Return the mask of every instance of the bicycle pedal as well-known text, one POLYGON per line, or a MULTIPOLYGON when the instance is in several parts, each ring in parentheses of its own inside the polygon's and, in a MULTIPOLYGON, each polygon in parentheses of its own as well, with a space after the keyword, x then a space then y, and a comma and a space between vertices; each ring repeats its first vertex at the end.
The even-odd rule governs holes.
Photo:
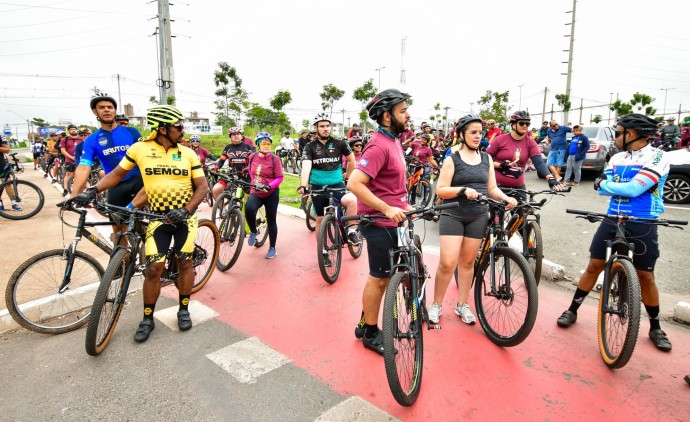
POLYGON ((428 330, 441 330, 442 328, 443 327, 439 324, 427 324, 428 330))

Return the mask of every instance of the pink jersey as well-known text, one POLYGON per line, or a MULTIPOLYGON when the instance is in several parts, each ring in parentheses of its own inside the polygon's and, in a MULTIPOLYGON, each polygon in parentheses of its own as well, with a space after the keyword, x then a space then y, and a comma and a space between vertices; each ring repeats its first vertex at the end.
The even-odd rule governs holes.
MULTIPOLYGON (((524 171, 527 161, 532 157, 541 155, 536 143, 531 137, 526 136, 521 140, 516 140, 512 138, 511 134, 503 134, 498 136, 492 141, 486 151, 492 156, 495 163, 500 163, 504 161, 517 162, 513 167, 518 167, 524 171)), ((497 185, 509 187, 519 187, 525 185, 525 178, 524 173, 517 178, 504 175, 498 171, 495 171, 497 185)))
MULTIPOLYGON (((284 175, 281 163, 277 156, 271 153, 269 153, 263 156, 259 153, 254 153, 249 158, 249 165, 248 169, 252 185, 253 185, 258 184, 267 185, 277 179, 282 180, 284 175)), ((256 191, 253 186, 252 187, 250 192, 261 198, 268 197, 277 187, 276 185, 269 191, 256 191)))

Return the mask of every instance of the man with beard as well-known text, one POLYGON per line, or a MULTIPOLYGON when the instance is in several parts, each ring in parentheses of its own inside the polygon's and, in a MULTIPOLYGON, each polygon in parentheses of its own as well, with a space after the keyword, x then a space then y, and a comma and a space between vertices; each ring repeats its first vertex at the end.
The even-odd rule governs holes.
POLYGON ((62 154, 65 158, 65 175, 63 183, 63 196, 66 196, 68 191, 67 186, 74 173, 76 167, 75 158, 75 149, 77 144, 81 143, 83 139, 78 134, 78 129, 76 125, 70 124, 68 127, 68 134, 61 142, 60 149, 62 154))
POLYGON ((383 336, 377 325, 379 310, 390 276, 389 250, 397 245, 397 224, 405 219, 404 211, 411 209, 407 201, 407 193, 405 183, 405 159, 397 139, 403 133, 410 118, 406 101, 410 96, 395 89, 387 89, 376 95, 366 106, 370 118, 378 123, 378 129, 364 149, 362 156, 348 182, 348 188, 357 196, 357 213, 362 214, 384 213, 389 220, 375 220, 374 224, 359 228, 366 240, 369 265, 369 273, 362 296, 363 311, 355 331, 355 336, 362 339, 364 347, 383 355, 383 336))

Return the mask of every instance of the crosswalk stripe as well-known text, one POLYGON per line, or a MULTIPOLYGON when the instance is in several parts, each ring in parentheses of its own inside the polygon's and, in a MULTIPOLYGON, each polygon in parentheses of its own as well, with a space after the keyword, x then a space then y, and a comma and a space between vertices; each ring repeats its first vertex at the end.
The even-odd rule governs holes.
POLYGON ((388 421, 397 421, 399 420, 365 400, 357 396, 352 396, 322 414, 315 422, 328 422, 365 421, 369 422, 388 421))
MULTIPOLYGON (((190 300, 188 307, 194 326, 212 319, 219 315, 216 311, 196 300, 190 300)), ((180 307, 176 305, 165 309, 154 311, 154 317, 172 330, 179 331, 177 319, 177 313, 180 307)))
POLYGON ((256 337, 250 337, 207 355, 206 356, 224 370, 230 374, 241 383, 255 383, 259 377, 290 362, 290 359, 274 350, 260 340, 256 337))

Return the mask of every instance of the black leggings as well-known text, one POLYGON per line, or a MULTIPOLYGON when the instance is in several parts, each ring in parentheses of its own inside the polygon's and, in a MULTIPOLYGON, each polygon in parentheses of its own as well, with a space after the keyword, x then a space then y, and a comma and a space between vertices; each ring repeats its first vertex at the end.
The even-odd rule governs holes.
POLYGON ((256 215, 259 208, 263 205, 265 208, 266 217, 268 225, 268 230, 270 247, 275 247, 278 230, 276 218, 279 200, 279 189, 275 189, 267 198, 261 198, 252 193, 249 197, 245 205, 245 217, 250 230, 253 234, 257 232, 256 223, 256 215))

